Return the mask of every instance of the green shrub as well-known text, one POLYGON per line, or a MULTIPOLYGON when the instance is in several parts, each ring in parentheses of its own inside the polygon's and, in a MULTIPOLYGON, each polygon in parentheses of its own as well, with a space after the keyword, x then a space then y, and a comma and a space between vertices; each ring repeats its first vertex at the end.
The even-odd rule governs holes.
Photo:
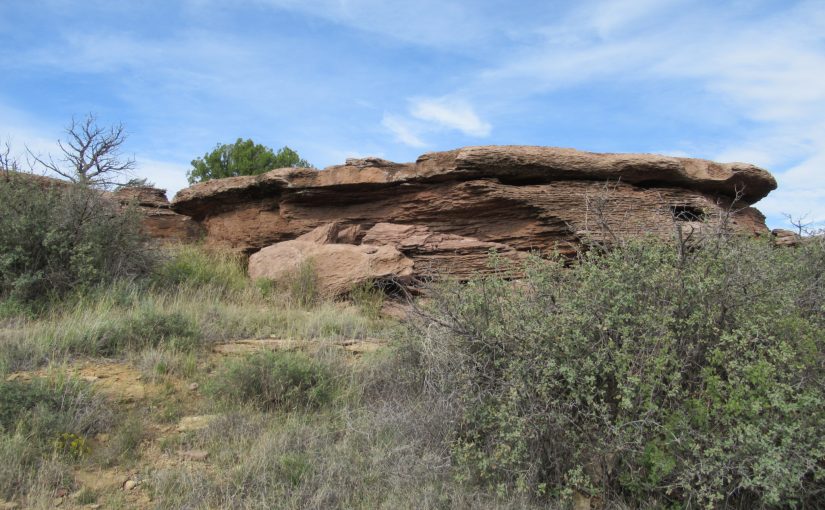
POLYGON ((180 312, 165 312, 152 308, 148 308, 137 313, 130 318, 123 329, 121 339, 113 344, 121 349, 134 350, 143 346, 151 346, 166 345, 185 350, 191 349, 196 345, 200 335, 197 325, 191 318, 180 312))
POLYGON ((9 499, 27 491, 39 463, 39 453, 22 432, 10 434, 0 432, 0 459, 4 459, 0 464, 0 498, 9 499))
POLYGON ((302 353, 286 352, 264 352, 241 359, 227 361, 207 385, 207 391, 221 400, 232 403, 248 403, 263 409, 291 411, 321 407, 332 399, 334 392, 334 381, 330 370, 325 364, 302 353))
POLYGON ((144 240, 140 232, 140 216, 136 210, 129 208, 122 210, 120 205, 104 196, 101 192, 84 186, 65 183, 57 184, 32 175, 8 172, 0 175, 0 298, 21 302, 37 301, 49 296, 61 296, 73 290, 88 288, 120 278, 132 278, 145 273, 153 260, 144 247, 144 240))
POLYGON ((491 486, 502 493, 527 492, 535 496, 572 497, 576 492, 640 506, 715 507, 817 506, 825 504, 825 315, 825 246, 813 241, 798 249, 777 249, 765 241, 718 237, 682 251, 656 241, 631 242, 606 253, 589 252, 567 269, 561 260, 533 260, 522 270, 510 273, 506 267, 463 286, 447 284, 437 289, 416 327, 412 328, 424 387, 452 404, 457 420, 452 451, 463 477, 491 486))
POLYGON ((113 414, 104 400, 93 392, 91 386, 85 382, 58 375, 46 378, 38 378, 27 382, 14 380, 0 382, 0 460, 0 498, 9 498, 28 492, 32 486, 38 484, 38 479, 55 470, 62 471, 61 463, 76 461, 90 452, 87 438, 110 427, 113 421, 113 414), (60 463, 53 459, 54 453, 60 457, 60 463))
POLYGON ((102 462, 106 465, 114 465, 124 462, 133 462, 140 458, 140 446, 146 434, 144 423, 145 417, 137 413, 132 413, 123 418, 109 440, 102 453, 102 462))
POLYGON ((21 424, 29 435, 38 438, 45 444, 50 442, 65 432, 86 435, 100 431, 111 422, 111 414, 102 399, 94 393, 90 385, 85 382, 60 376, 54 376, 46 378, 36 378, 27 382, 15 380, 0 382, 0 429, 11 433, 21 424))
POLYGON ((145 307, 132 312, 121 312, 75 332, 65 339, 69 352, 108 356, 162 345, 181 350, 190 350, 196 347, 201 337, 197 324, 189 316, 177 311, 162 311, 154 307, 145 307))

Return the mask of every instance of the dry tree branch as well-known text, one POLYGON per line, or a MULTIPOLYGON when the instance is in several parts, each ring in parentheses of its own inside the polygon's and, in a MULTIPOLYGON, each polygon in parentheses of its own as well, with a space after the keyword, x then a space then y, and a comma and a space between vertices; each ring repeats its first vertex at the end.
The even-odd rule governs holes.
POLYGON ((123 183, 123 179, 130 176, 136 165, 134 158, 128 157, 124 159, 121 154, 122 146, 127 138, 123 124, 117 124, 108 128, 98 127, 96 115, 88 114, 81 122, 73 118, 66 132, 68 136, 66 141, 58 140, 58 144, 63 156, 57 161, 50 155, 43 157, 26 148, 32 169, 37 166, 67 179, 72 182, 88 186, 106 188, 123 183))

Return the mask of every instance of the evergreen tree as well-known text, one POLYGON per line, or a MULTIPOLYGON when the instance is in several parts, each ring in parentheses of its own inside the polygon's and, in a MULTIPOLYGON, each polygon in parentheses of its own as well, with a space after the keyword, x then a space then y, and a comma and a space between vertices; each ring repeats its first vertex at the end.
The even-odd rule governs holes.
POLYGON ((275 152, 270 148, 254 142, 250 139, 244 140, 238 138, 234 144, 218 144, 214 150, 191 162, 193 168, 187 174, 190 184, 214 179, 244 175, 257 175, 277 168, 292 167, 298 167, 307 168, 311 166, 308 162, 300 157, 298 153, 286 146, 275 152))

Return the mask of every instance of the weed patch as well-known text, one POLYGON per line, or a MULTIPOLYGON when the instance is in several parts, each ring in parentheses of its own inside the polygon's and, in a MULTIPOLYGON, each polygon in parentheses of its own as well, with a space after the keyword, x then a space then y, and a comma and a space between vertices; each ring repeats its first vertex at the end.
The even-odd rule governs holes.
POLYGON ((207 386, 207 391, 214 396, 226 402, 241 402, 251 404, 261 409, 288 411, 315 409, 328 404, 334 396, 334 381, 332 372, 328 366, 302 353, 286 352, 267 352, 251 355, 242 359, 227 361, 212 378, 207 386))

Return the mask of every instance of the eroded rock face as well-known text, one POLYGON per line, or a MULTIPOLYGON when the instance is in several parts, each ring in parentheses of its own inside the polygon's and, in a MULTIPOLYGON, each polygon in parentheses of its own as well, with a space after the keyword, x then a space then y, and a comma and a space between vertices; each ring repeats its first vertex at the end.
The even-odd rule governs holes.
POLYGON ((208 181, 180 191, 172 202, 172 209, 197 221, 206 230, 206 242, 250 254, 273 244, 293 240, 313 231, 306 243, 391 246, 413 261, 416 273, 427 267, 456 274, 477 270, 491 248, 508 257, 519 257, 527 251, 573 253, 584 240, 612 236, 672 235, 674 222, 694 228, 713 228, 731 209, 730 226, 741 233, 767 233, 763 215, 749 205, 777 187, 770 173, 752 165, 643 154, 599 154, 549 147, 493 146, 473 147, 422 155, 415 163, 398 164, 376 158, 357 159, 319 171, 308 169, 277 169, 262 175, 208 181))
POLYGON ((136 205, 142 214, 142 228, 146 235, 158 240, 178 242, 192 242, 201 238, 204 233, 203 227, 191 218, 173 211, 166 196, 165 190, 147 186, 124 187, 112 193, 113 197, 123 205, 136 205))
POLYGON ((789 247, 794 247, 799 245, 802 241, 802 236, 792 231, 784 229, 775 229, 770 232, 772 233, 774 244, 778 246, 789 247))

